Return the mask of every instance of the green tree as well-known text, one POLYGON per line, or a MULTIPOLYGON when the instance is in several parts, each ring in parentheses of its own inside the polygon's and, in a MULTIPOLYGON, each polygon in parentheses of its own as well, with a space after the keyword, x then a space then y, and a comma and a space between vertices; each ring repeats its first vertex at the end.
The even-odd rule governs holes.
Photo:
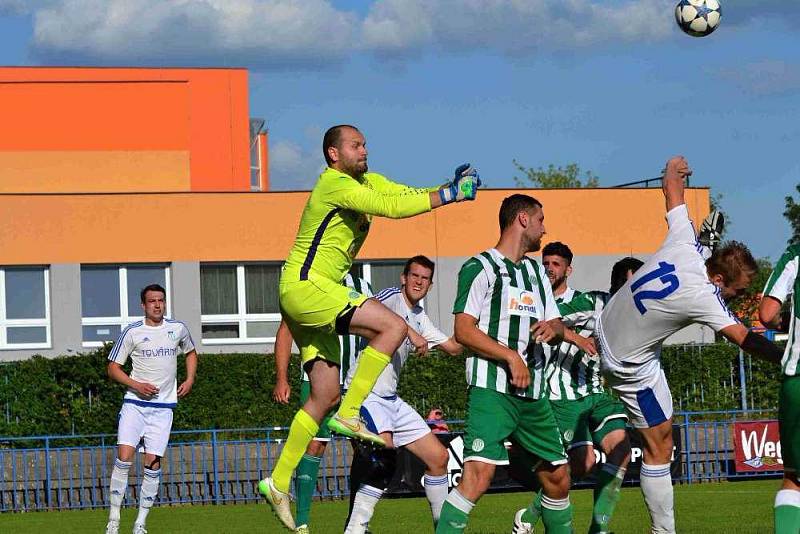
POLYGON ((566 188, 589 188, 598 187, 599 183, 598 177, 588 170, 582 173, 577 163, 571 163, 563 167, 550 164, 546 169, 541 167, 536 168, 523 166, 516 160, 512 160, 514 165, 520 172, 524 173, 523 177, 514 176, 514 181, 518 187, 551 189, 566 188))
MULTIPOLYGON (((789 240, 790 245, 800 244, 800 203, 796 203, 792 196, 785 196, 785 210, 783 214, 789 222, 792 229, 792 234, 789 240)), ((797 192, 800 193, 800 183, 796 187, 797 192)))

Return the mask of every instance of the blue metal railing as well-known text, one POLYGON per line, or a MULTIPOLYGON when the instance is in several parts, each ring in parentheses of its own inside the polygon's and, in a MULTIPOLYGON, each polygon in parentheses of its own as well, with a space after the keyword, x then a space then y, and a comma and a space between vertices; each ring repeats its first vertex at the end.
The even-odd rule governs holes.
MULTIPOLYGON (((115 434, 95 434, 75 436, 31 436, 0 439, 0 512, 60 509, 88 509, 108 507, 108 484, 116 453, 115 434)), ((259 500, 255 486, 272 468, 288 431, 286 427, 174 431, 162 464, 162 481, 158 501, 160 505, 245 503, 259 500)), ((737 420, 775 419, 775 410, 739 410, 719 412, 687 412, 675 414, 675 424, 679 426, 682 442, 680 449, 681 475, 676 481, 689 483, 769 476, 781 476, 781 470, 763 473, 736 473, 734 466, 733 424, 737 420)), ((349 470, 351 449, 346 439, 334 437, 329 444, 321 464, 317 492, 319 498, 340 498, 349 494, 349 470)), ((140 462, 136 462, 130 476, 126 501, 128 505, 137 503, 141 472, 140 462)))

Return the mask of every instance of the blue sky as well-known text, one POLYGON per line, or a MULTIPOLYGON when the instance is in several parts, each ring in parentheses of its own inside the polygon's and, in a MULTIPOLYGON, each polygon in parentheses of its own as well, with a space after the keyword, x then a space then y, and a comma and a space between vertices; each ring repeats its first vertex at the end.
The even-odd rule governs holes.
POLYGON ((732 218, 729 236, 747 242, 757 256, 776 259, 784 249, 790 230, 782 215, 785 200, 800 180, 800 2, 781 0, 723 0, 723 25, 711 36, 699 39, 683 35, 673 21, 673 0, 377 0, 370 2, 315 0, 51 0, 38 1, 0 0, 0 63, 8 65, 171 65, 243 66, 250 69, 250 114, 266 118, 270 130, 271 170, 274 189, 308 189, 322 164, 320 143, 323 130, 341 121, 358 125, 367 136, 371 168, 408 184, 425 185, 441 182, 459 162, 473 162, 491 187, 513 187, 514 159, 529 167, 575 163, 599 176, 603 186, 656 176, 669 156, 683 153, 695 170, 693 184, 710 186, 732 218))

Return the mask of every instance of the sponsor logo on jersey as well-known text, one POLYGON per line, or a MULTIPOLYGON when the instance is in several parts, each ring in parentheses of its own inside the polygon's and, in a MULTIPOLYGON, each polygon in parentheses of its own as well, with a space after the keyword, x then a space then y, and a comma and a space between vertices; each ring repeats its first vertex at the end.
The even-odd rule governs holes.
POLYGON ((175 356, 177 353, 177 348, 171 347, 160 347, 155 349, 142 349, 141 354, 142 357, 162 357, 175 356))
POLYGON ((535 317, 538 315, 533 292, 514 288, 510 288, 509 294, 508 313, 514 315, 535 317))

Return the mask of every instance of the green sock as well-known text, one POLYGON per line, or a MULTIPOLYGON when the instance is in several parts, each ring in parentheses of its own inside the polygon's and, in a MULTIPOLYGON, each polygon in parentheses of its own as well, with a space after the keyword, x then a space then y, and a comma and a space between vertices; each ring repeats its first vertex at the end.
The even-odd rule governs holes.
POLYGON ((272 473, 273 483, 278 491, 288 494, 292 474, 297 466, 309 444, 320 428, 312 417, 301 408, 296 414, 290 426, 289 434, 274 469, 272 473))
POLYGON ((321 458, 307 454, 304 454, 296 469, 295 474, 296 510, 296 517, 295 521, 296 525, 308 525, 311 505, 314 492, 316 488, 317 479, 321 458))
POLYGON ((573 534, 572 523, 572 507, 568 498, 556 501, 550 500, 545 496, 543 499, 542 516, 546 534, 573 534), (561 509, 547 508, 548 503, 552 506, 556 506, 561 509), (565 503, 567 507, 561 508, 565 503))
POLYGON ((778 492, 776 496, 774 510, 775 534, 797 534, 800 530, 800 492, 783 489, 778 492))
POLYGON ((616 505, 620 497, 620 490, 625 474, 625 469, 611 464, 604 464, 597 474, 596 484, 594 490, 594 503, 592 520, 588 534, 594 534, 608 531, 611 518, 616 505))
POLYGON ((435 530, 436 534, 462 534, 467 526, 469 513, 475 504, 462 496, 457 489, 453 489, 448 496, 447 500, 443 504, 439 519, 435 530))
POLYGON ((542 491, 540 490, 536 495, 526 510, 521 517, 522 521, 529 523, 533 526, 537 523, 542 514, 542 506, 541 502, 542 496, 542 491))

